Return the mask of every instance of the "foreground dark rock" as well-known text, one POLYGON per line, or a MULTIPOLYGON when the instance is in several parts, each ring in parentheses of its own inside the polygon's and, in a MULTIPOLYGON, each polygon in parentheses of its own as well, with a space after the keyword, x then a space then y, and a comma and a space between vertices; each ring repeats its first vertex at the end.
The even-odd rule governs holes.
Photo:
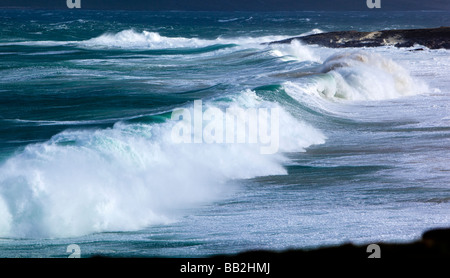
MULTIPOLYGON (((400 273, 399 277, 407 277, 413 273, 415 278, 421 271, 425 271, 427 277, 442 277, 448 274, 448 268, 450 260, 450 228, 428 230, 424 233, 421 239, 413 242, 400 244, 386 243, 375 243, 379 248, 379 258, 368 258, 374 253, 367 248, 372 244, 362 245, 346 244, 309 250, 295 249, 283 251, 252 251, 231 255, 221 255, 204 258, 164 258, 158 257, 142 258, 129 258, 94 256, 87 260, 52 259, 48 260, 19 260, 11 259, 0 261, 0 266, 4 272, 8 268, 17 273, 24 269, 48 273, 49 269, 62 266, 63 271, 79 271, 79 275, 93 274, 93 270, 98 270, 101 278, 122 272, 129 276, 134 271, 136 276, 144 274, 150 277, 155 273, 162 273, 166 277, 184 277, 188 274, 192 277, 233 277, 233 275, 268 277, 336 277, 340 271, 347 276, 353 272, 357 273, 358 277, 397 277, 393 274, 400 273)), ((149 243, 148 247, 150 252, 153 245, 149 243)))
MULTIPOLYGON (((370 260, 369 256, 374 255, 374 252, 368 250, 369 245, 375 244, 379 246, 380 250, 378 254, 381 259, 386 260, 419 259, 444 259, 450 263, 450 228, 435 228, 424 232, 420 240, 406 243, 390 243, 376 242, 359 245, 349 243, 340 245, 318 248, 309 250, 305 249, 290 249, 283 251, 261 250, 257 250, 228 255, 218 255, 210 257, 193 259, 185 258, 175 259, 178 261, 195 261, 230 262, 287 262, 303 260, 348 260, 353 262, 370 260)), ((94 256, 91 258, 108 258, 101 256, 94 256)), ((162 258, 152 258, 154 259, 165 260, 162 258)))
MULTIPOLYGON (((337 246, 326 247, 310 250, 306 250, 296 249, 279 252, 273 251, 251 251, 229 256, 219 256, 214 258, 221 258, 226 260, 243 261, 262 261, 266 260, 280 262, 319 260, 327 261, 328 260, 348 260, 352 262, 371 261, 370 256, 375 254, 367 248, 371 244, 363 245, 355 245, 350 243, 337 246)), ((404 260, 428 259, 435 260, 443 259, 450 262, 450 228, 444 228, 440 229, 433 229, 425 232, 420 240, 414 242, 398 244, 392 243, 376 243, 380 248, 379 258, 383 260, 393 261, 404 260)))
POLYGON ((304 43, 309 44, 315 44, 332 48, 357 47, 395 46, 398 47, 411 47, 417 44, 433 49, 438 49, 442 48, 446 49, 450 49, 450 27, 439 27, 441 28, 417 29, 389 30, 370 32, 346 31, 331 32, 291 38, 279 41, 272 42, 268 44, 277 44, 290 43, 294 40, 299 40, 304 43))

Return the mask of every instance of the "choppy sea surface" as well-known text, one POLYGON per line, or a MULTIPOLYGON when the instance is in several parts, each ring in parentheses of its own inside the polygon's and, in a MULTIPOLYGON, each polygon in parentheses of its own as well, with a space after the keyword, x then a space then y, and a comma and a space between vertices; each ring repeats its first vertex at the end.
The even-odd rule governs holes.
POLYGON ((199 257, 258 249, 314 248, 344 243, 403 242, 418 239, 427 228, 450 226, 450 56, 448 50, 432 50, 419 46, 401 49, 393 47, 331 49, 295 41, 290 44, 263 44, 290 37, 340 30, 368 31, 449 26, 449 12, 292 12, 276 13, 73 11, 38 11, 0 10, 0 257, 68 257, 67 245, 78 244, 82 257, 98 255, 128 257, 199 257), (239 111, 250 112, 244 138, 226 141, 227 120, 208 116, 208 111, 217 116, 230 112, 233 119, 239 120, 239 111), (254 130, 273 135, 265 140, 250 139, 251 123, 258 123, 254 130), (260 151, 269 144, 277 151, 266 153, 260 151), (185 132, 181 142, 173 130, 185 132), (194 141, 200 130, 204 140, 194 141), (197 120, 199 106, 202 119, 197 120), (173 117, 181 111, 184 117, 173 117))

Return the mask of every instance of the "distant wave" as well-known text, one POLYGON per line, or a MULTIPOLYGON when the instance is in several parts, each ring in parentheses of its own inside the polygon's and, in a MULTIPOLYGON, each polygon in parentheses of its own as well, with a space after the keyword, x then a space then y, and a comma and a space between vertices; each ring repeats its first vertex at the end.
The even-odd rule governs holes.
MULTIPOLYGON (((303 44, 295 40, 289 44, 273 46, 272 54, 285 60, 308 61, 314 63, 310 72, 300 72, 296 75, 300 78, 298 82, 293 82, 299 91, 312 95, 331 100, 347 100, 351 101, 368 100, 379 100, 390 99, 424 93, 429 90, 428 86, 422 81, 412 77, 408 70, 391 59, 369 50, 351 50, 331 51, 332 54, 326 58, 321 57, 323 53, 316 53, 318 49, 303 44)), ((325 53, 331 53, 327 49, 325 53)))
POLYGON ((127 48, 163 49, 186 48, 192 48, 203 47, 215 44, 214 40, 207 40, 194 38, 174 37, 165 37, 156 32, 150 32, 146 31, 138 32, 131 30, 126 30, 116 33, 107 33, 95 38, 90 39, 86 41, 80 42, 80 46, 93 47, 127 48))
POLYGON ((218 22, 225 23, 227 22, 231 22, 239 20, 239 18, 233 18, 229 19, 219 19, 218 22))
POLYGON ((224 38, 220 37, 215 39, 185 38, 187 37, 169 37, 163 36, 156 32, 144 31, 140 32, 130 29, 128 30, 124 30, 117 33, 109 33, 101 35, 98 37, 87 40, 79 43, 81 46, 90 47, 124 48, 133 49, 165 49, 188 48, 194 48, 205 47, 218 44, 231 44, 244 45, 253 44, 258 45, 264 42, 268 42, 277 38, 285 38, 285 36, 246 37, 224 38))
POLYGON ((337 98, 351 100, 377 100, 390 99, 427 92, 428 88, 424 83, 411 77, 410 73, 404 68, 392 60, 384 57, 379 54, 359 51, 338 53, 328 58, 318 70, 333 78, 326 78, 326 84, 321 93, 327 97, 337 98))
MULTIPOLYGON (((81 41, 30 41, 4 42, 0 43, 0 46, 11 46, 15 45, 32 46, 60 46, 71 45, 86 48, 123 49, 138 49, 142 50, 163 49, 200 48, 221 44, 253 45, 258 46, 258 45, 276 40, 286 39, 289 36, 273 35, 274 36, 244 37, 224 38, 220 37, 213 39, 190 38, 184 37, 170 37, 164 36, 157 32, 146 31, 146 30, 139 32, 133 29, 129 29, 114 33, 106 33, 90 39, 81 41)), ((314 34, 316 29, 311 31, 314 34)))

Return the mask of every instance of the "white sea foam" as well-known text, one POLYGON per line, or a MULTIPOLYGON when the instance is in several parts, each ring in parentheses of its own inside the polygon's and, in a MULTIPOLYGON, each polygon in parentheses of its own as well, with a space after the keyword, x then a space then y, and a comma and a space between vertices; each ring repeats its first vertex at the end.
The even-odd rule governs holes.
POLYGON ((428 87, 423 81, 412 77, 409 71, 391 59, 369 50, 365 51, 359 50, 345 50, 336 53, 327 58, 317 70, 317 75, 311 76, 303 82, 298 82, 298 88, 305 93, 334 100, 379 100, 390 99, 423 93, 428 91, 428 87))
POLYGON ((239 20, 241 18, 232 18, 230 19, 219 19, 218 22, 223 23, 231 22, 239 20))
POLYGON ((214 44, 213 41, 204 40, 195 38, 173 37, 165 37, 156 32, 150 32, 146 31, 138 32, 131 30, 126 30, 116 33, 107 33, 95 38, 90 39, 80 43, 81 46, 92 47, 128 48, 162 49, 183 48, 191 48, 202 47, 214 44))
POLYGON ((339 53, 328 58, 324 63, 320 70, 322 72, 331 74, 336 82, 337 91, 333 96, 353 100, 365 99, 370 100, 388 99, 417 94, 426 91, 426 86, 417 80, 413 79, 407 70, 392 60, 375 53, 357 51, 349 52, 339 53))
POLYGON ((311 47, 307 46, 303 44, 298 40, 294 40, 289 44, 276 44, 272 46, 271 54, 274 56, 279 57, 283 60, 286 61, 294 60, 299 61, 304 61, 319 62, 320 58, 315 54, 311 47))
POLYGON ((189 48, 194 48, 205 47, 218 44, 254 45, 256 46, 262 43, 286 38, 286 36, 274 36, 252 37, 243 37, 227 38, 219 37, 215 39, 205 39, 181 37, 171 37, 163 36, 156 32, 143 31, 139 32, 133 29, 129 29, 114 33, 108 33, 85 41, 79 42, 79 45, 83 47, 121 48, 132 49, 166 49, 189 48))
MULTIPOLYGON (((285 159, 282 153, 267 155, 260 154, 258 144, 177 144, 171 140, 171 132, 175 122, 169 121, 161 124, 137 124, 117 123, 113 128, 94 130, 64 131, 45 143, 28 145, 24 151, 13 156, 0 167, 0 236, 15 237, 61 237, 76 236, 105 231, 127 231, 141 229, 149 225, 171 221, 174 211, 221 198, 228 192, 232 192, 228 181, 265 175, 286 174, 282 163, 285 159)), ((280 114, 280 150, 285 151, 304 151, 309 145, 323 143, 325 138, 321 133, 282 110, 280 114)), ((253 91, 245 91, 235 97, 231 105, 240 105, 244 107, 272 107, 277 104, 261 101, 253 91)), ((227 102, 219 102, 206 104, 223 110, 227 102)))
MULTIPOLYGON (((190 48, 198 48, 210 46, 218 44, 234 44, 249 47, 262 47, 263 43, 281 40, 289 38, 289 36, 279 35, 258 36, 254 37, 247 36, 235 37, 218 37, 214 39, 206 39, 191 37, 173 37, 161 35, 160 33, 146 30, 142 31, 137 31, 133 29, 129 29, 114 33, 106 33, 90 39, 81 41, 31 41, 1 42, 0 46, 10 46, 14 45, 31 46, 50 46, 48 47, 70 45, 86 48, 127 49, 167 49, 190 48)), ((321 33, 321 29, 314 29, 310 31, 299 35, 300 36, 311 34, 321 33)))

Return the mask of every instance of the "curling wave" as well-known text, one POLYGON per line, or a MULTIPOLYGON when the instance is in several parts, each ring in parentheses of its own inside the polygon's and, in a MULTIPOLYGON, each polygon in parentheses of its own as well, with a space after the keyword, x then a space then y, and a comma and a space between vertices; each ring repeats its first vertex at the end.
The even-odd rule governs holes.
POLYGON ((47 142, 29 145, 21 152, 13 156, 0 166, 0 236, 33 238, 62 237, 78 236, 102 231, 128 231, 142 229, 149 225, 171 221, 174 211, 221 198, 231 190, 229 182, 235 179, 242 179, 265 175, 286 174, 283 164, 285 158, 282 153, 303 151, 310 145, 323 143, 326 137, 311 126, 296 119, 275 103, 264 101, 257 96, 254 91, 244 91, 226 101, 207 102, 204 106, 222 110, 234 106, 260 108, 278 107, 280 111, 280 152, 270 155, 260 154, 259 144, 178 144, 173 142, 171 135, 175 122, 170 120, 163 123, 135 123, 119 122, 109 129, 65 131, 54 136, 47 142))
MULTIPOLYGON (((301 82, 296 82, 296 86, 302 93, 332 100, 345 100, 350 101, 373 100, 382 100, 391 99, 423 93, 428 91, 427 85, 422 81, 412 77, 410 73, 403 67, 391 59, 386 58, 379 54, 366 51, 357 50, 341 52, 331 55, 310 74, 305 75, 301 82)), ((296 97, 294 92, 291 96, 296 97)))

